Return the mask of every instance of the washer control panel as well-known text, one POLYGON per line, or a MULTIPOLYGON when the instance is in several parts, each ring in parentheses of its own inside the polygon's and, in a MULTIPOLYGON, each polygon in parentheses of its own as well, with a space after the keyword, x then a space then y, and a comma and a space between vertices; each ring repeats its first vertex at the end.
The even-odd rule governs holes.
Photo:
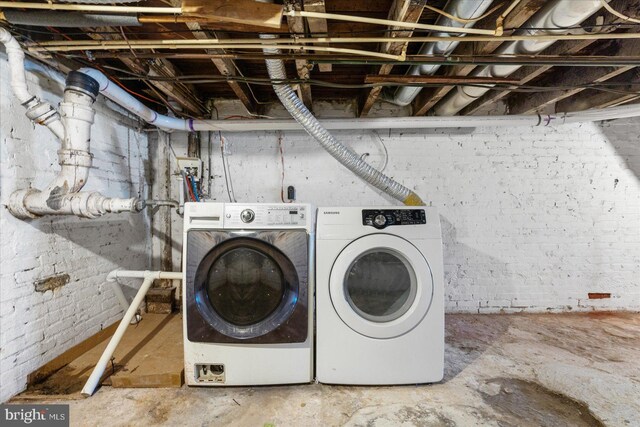
POLYGON ((388 226, 407 225, 415 225, 426 224, 426 217, 425 210, 421 209, 386 209, 382 210, 362 210, 362 217, 363 225, 368 226, 372 226, 378 229, 382 229, 388 226))
POLYGON ((307 224, 309 212, 307 212, 307 207, 303 205, 292 205, 288 206, 278 205, 238 205, 231 204, 225 205, 224 220, 225 227, 252 228, 257 228, 267 226, 281 225, 286 226, 304 226, 307 224))

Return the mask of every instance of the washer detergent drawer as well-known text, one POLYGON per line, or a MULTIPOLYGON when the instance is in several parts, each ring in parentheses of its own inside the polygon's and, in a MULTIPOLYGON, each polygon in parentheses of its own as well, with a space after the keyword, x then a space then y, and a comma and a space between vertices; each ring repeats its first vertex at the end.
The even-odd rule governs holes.
POLYGON ((288 230, 284 231, 262 230, 239 231, 191 230, 187 233, 185 297, 187 336, 191 342, 230 343, 293 343, 307 341, 308 332, 308 282, 309 278, 308 251, 309 238, 305 230, 288 230))

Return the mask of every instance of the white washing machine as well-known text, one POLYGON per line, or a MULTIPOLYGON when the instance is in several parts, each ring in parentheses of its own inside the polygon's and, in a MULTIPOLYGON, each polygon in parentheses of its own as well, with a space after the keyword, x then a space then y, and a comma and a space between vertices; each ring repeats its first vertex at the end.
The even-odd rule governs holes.
POLYGON ((443 378, 444 360, 444 312, 442 243, 439 217, 436 209, 431 207, 392 207, 380 208, 331 207, 318 209, 316 236, 316 378, 321 383, 363 385, 408 384, 436 382, 443 378))
POLYGON ((187 384, 206 386, 252 385, 307 383, 313 381, 313 308, 314 212, 308 204, 232 204, 231 203, 186 203, 184 217, 183 300, 185 375, 187 384))

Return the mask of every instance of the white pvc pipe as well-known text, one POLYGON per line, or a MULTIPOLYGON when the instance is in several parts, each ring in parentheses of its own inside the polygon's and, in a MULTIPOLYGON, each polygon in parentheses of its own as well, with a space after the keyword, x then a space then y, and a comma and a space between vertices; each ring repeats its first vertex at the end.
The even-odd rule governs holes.
MULTIPOLYGON (((443 117, 437 116, 369 118, 359 119, 329 119, 319 121, 328 130, 375 129, 415 129, 438 128, 461 128, 515 126, 549 126, 573 122, 596 121, 640 116, 640 106, 636 105, 624 106, 571 113, 560 113, 553 115, 470 116, 443 117)), ((109 80, 102 72, 91 68, 84 68, 79 70, 97 80, 100 86, 100 91, 103 95, 145 121, 162 129, 191 132, 196 131, 215 131, 238 132, 290 130, 302 130, 302 126, 294 120, 288 119, 213 120, 181 119, 160 114, 145 105, 109 80)))
POLYGON ((187 131, 194 131, 195 129, 190 128, 189 123, 193 123, 193 120, 189 120, 181 119, 160 114, 146 106, 114 83, 110 81, 108 77, 98 70, 90 68, 84 68, 77 70, 95 79, 99 84, 100 92, 106 97, 120 105, 146 122, 163 129, 167 129, 187 131))
POLYGON ((90 396, 94 393, 116 348, 121 340, 128 326, 134 317, 145 296, 152 284, 157 279, 161 279, 182 280, 182 272, 163 272, 157 271, 153 272, 149 271, 130 271, 118 270, 109 274, 106 280, 114 280, 119 277, 144 278, 143 282, 132 302, 125 313, 121 321, 86 383, 82 391, 83 395, 90 396))
POLYGON ((37 123, 47 126, 54 135, 59 139, 63 139, 65 134, 65 130, 58 113, 47 102, 41 102, 38 98, 29 92, 26 81, 25 66, 24 62, 25 56, 21 47, 9 31, 0 27, 0 44, 4 44, 8 59, 10 76, 10 81, 13 93, 21 104, 27 109, 27 116, 37 123))

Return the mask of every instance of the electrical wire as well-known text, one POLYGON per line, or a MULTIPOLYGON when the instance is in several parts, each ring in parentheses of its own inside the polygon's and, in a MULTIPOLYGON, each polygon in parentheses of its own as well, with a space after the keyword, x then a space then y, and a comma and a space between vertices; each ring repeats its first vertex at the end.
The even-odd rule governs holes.
POLYGON ((291 201, 285 201, 284 194, 285 167, 283 150, 283 146, 282 144, 283 140, 283 136, 281 131, 279 131, 277 141, 278 139, 278 144, 281 163, 281 181, 280 198, 283 203, 291 203, 291 201))
POLYGON ((424 8, 432 11, 446 17, 450 19, 464 24, 476 22, 486 18, 495 12, 503 6, 504 6, 505 2, 502 2, 494 7, 484 14, 476 18, 461 18, 448 13, 445 11, 429 5, 425 5, 424 8))
MULTIPOLYGON (((508 83, 459 83, 451 82, 443 83, 387 82, 356 84, 344 84, 313 79, 298 79, 274 80, 266 78, 246 78, 234 77, 233 79, 223 76, 209 76, 209 78, 199 78, 205 75, 194 75, 192 76, 178 76, 172 79, 183 81, 194 84, 211 83, 224 83, 230 80, 239 81, 252 84, 268 86, 298 84, 303 83, 317 86, 344 89, 355 89, 370 88, 388 86, 405 86, 438 87, 447 86, 487 88, 497 90, 511 90, 515 92, 533 92, 563 90, 568 90, 580 88, 583 89, 606 90, 610 87, 621 86, 636 85, 640 86, 640 82, 599 82, 584 84, 555 86, 520 85, 508 83)), ((121 80, 135 80, 156 79, 161 80, 167 78, 157 77, 144 77, 125 77, 121 80)))
POLYGON ((626 21, 637 23, 640 23, 640 19, 630 17, 619 12, 614 9, 610 6, 606 0, 600 0, 601 5, 609 12, 614 15, 626 21))
POLYGON ((225 148, 225 139, 220 131, 218 131, 219 137, 220 138, 221 156, 226 187, 227 192, 228 196, 230 202, 236 202, 235 196, 233 192, 233 188, 230 174, 228 170, 228 165, 226 161, 225 148))
POLYGON ((388 164, 389 158, 389 154, 386 146, 379 133, 374 130, 374 131, 371 132, 376 136, 380 143, 384 151, 385 159, 383 164, 381 168, 379 169, 382 173, 385 170, 388 164))
MULTIPOLYGON (((640 23, 626 22, 622 23, 617 23, 569 26, 565 27, 508 27, 504 29, 505 31, 526 30, 561 30, 581 29, 588 30, 596 28, 606 28, 610 27, 619 28, 632 28, 640 26, 640 23)), ((367 29, 369 30, 332 31, 331 35, 379 34, 388 34, 403 33, 407 30, 399 29, 367 29)), ((170 30, 136 31, 136 35, 176 34, 185 33, 199 33, 197 32, 209 33, 214 30, 208 29, 188 29, 182 30, 178 29, 170 30)), ((38 30, 31 27, 27 28, 23 28, 24 26, 13 24, 9 26, 14 31, 22 35, 21 31, 36 34, 51 35, 51 31, 38 30)), ((254 35, 257 33, 252 31, 224 30, 226 34, 249 35, 254 35)), ((120 34, 120 31, 106 31, 94 30, 93 34, 107 35, 120 34)), ((315 32, 309 31, 305 35, 309 37, 319 37, 326 36, 326 32, 315 32)), ((86 36, 87 32, 63 32, 68 36, 86 36)), ((433 32, 429 30, 414 29, 411 33, 418 34, 426 34, 433 32)), ((283 35, 290 35, 286 33, 283 35)))
POLYGON ((200 198, 198 190, 197 183, 194 176, 193 175, 189 175, 191 184, 193 188, 193 194, 196 202, 200 202, 200 198))

